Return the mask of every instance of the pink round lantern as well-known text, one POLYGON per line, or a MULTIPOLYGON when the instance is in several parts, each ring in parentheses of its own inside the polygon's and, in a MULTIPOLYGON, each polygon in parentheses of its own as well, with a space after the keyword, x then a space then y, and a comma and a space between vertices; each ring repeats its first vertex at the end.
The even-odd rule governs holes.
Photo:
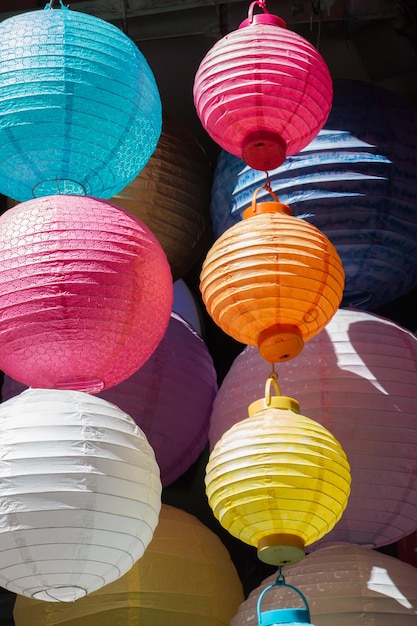
POLYGON ((286 157, 296 153, 309 144, 322 128, 330 112, 333 92, 331 75, 326 64, 316 48, 298 34, 287 30, 284 20, 267 12, 265 0, 260 0, 250 5, 248 19, 242 22, 238 30, 231 32, 216 43, 202 61, 196 73, 193 92, 195 106, 202 125, 214 141, 227 151, 241 158, 253 169, 266 171, 281 165, 286 157), (257 4, 264 12, 254 16, 253 10, 257 4))
MULTIPOLYGON (((374 314, 348 309, 340 309, 325 328, 308 343, 300 354, 280 368, 278 381, 282 392, 298 400, 301 411, 327 428, 342 445, 351 465, 352 485, 350 498, 342 517, 333 529, 319 542, 312 545, 313 549, 325 544, 348 542, 369 547, 379 547, 393 543, 417 529, 417 486, 416 473, 417 425, 417 337, 391 321, 374 314)), ((233 424, 246 418, 248 403, 259 397, 271 366, 260 358, 257 348, 247 347, 234 361, 220 388, 213 405, 209 437, 212 447, 233 424)))
POLYGON ((8 210, 0 218, 0 370, 31 387, 72 389, 93 392, 113 386, 141 367, 158 345, 167 327, 173 300, 172 276, 166 256, 153 234, 142 222, 107 201, 83 196, 57 195, 30 200, 8 210))
MULTIPOLYGON (((217 392, 217 379, 212 359, 204 342, 196 332, 179 316, 173 313, 164 336, 151 356, 145 364, 128 378, 116 385, 97 394, 101 398, 117 406, 123 411, 130 415, 145 434, 155 454, 161 475, 161 481, 164 487, 175 481, 195 462, 207 444, 210 415, 214 398, 217 392)), ((2 390, 2 397, 4 401, 21 393, 25 386, 5 375, 2 390)))
MULTIPOLYGON (((311 623, 315 626, 389 626, 395 624, 402 626, 415 626, 417 618, 417 569, 391 556, 352 545, 326 547, 307 556, 301 563, 283 568, 286 584, 294 586, 306 596, 311 614, 311 623)), ((254 589, 240 606, 230 625, 235 626, 258 626, 257 606, 260 595, 268 586, 274 583, 275 575, 265 579, 258 588, 254 589)), ((294 593, 281 586, 274 586, 265 596, 262 605, 265 618, 280 607, 294 604, 294 593)), ((273 622, 258 622, 264 626, 273 622)))

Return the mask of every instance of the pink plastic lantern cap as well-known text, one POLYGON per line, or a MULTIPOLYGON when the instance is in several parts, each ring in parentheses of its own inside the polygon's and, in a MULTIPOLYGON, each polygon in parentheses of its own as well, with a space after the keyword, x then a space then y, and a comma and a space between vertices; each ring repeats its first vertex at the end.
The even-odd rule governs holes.
POLYGON ((333 94, 332 80, 325 61, 314 47, 298 34, 287 30, 284 20, 266 11, 265 0, 260 0, 250 5, 248 18, 242 22, 238 30, 231 32, 215 44, 202 61, 196 73, 194 84, 194 103, 202 125, 213 140, 225 150, 241 158, 253 169, 267 171, 282 165, 285 158, 298 152, 314 139, 325 123, 330 112, 333 94), (263 14, 253 15, 254 6, 262 7, 263 14))
POLYGON ((173 286, 169 265, 165 254, 151 231, 135 217, 104 200, 81 196, 57 195, 30 200, 7 210, 0 218, 0 370, 30 387, 71 389, 95 393, 123 381, 145 363, 160 342, 168 325, 173 299, 173 286))

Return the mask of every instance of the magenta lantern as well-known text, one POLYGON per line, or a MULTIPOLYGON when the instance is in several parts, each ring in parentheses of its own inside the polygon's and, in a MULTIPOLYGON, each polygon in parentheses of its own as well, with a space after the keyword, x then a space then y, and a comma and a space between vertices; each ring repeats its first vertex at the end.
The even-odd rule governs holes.
MULTIPOLYGON (((278 381, 282 393, 297 399, 304 414, 327 428, 342 445, 351 466, 352 484, 350 498, 342 517, 333 529, 322 540, 310 547, 316 548, 325 544, 347 542, 370 547, 380 547, 394 543, 417 529, 417 339, 415 335, 389 320, 373 314, 349 309, 339 309, 325 328, 305 345, 302 353, 278 369, 278 381)), ((234 361, 221 386, 213 405, 209 436, 212 447, 231 426, 247 417, 247 405, 261 394, 271 366, 260 358, 257 348, 246 347, 234 361)))
POLYGON ((113 386, 128 377, 148 359, 159 343, 167 327, 173 300, 173 286, 169 265, 165 254, 153 234, 142 222, 107 201, 83 196, 57 195, 30 200, 6 211, 0 218, 0 369, 17 380, 32 387, 70 389, 93 392, 113 386))
POLYGON ((194 101, 197 113, 203 126, 212 139, 225 150, 241 158, 253 169, 268 171, 282 164, 287 156, 295 154, 311 142, 325 124, 331 108, 333 92, 332 80, 327 65, 314 46, 299 35, 286 29, 286 23, 280 18, 267 12, 265 0, 260 0, 250 5, 248 19, 242 22, 238 30, 231 32, 216 43, 201 62, 196 74, 194 84, 194 101), (256 5, 263 9, 263 13, 254 15, 253 10, 256 5))
MULTIPOLYGON (((99 397, 115 405, 130 415, 145 434, 155 454, 161 475, 161 481, 164 487, 179 478, 196 460, 207 444, 208 438, 209 420, 212 408, 212 404, 217 392, 217 378, 212 359, 205 343, 186 321, 172 312, 166 332, 156 349, 146 363, 130 377, 111 388, 98 393, 99 397)), ((5 401, 21 393, 25 389, 22 384, 5 375, 2 390, 2 400, 5 401)))

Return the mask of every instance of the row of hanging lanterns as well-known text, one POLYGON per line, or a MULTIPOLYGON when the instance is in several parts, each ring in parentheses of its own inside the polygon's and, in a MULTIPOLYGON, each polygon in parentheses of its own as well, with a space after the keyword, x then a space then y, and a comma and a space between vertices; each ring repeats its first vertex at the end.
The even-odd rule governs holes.
MULTIPOLYGON (((10 554, 3 585, 23 595, 54 601, 76 600, 76 614, 84 596, 114 581, 123 586, 123 575, 132 573, 158 529, 161 483, 154 451, 133 418, 105 400, 85 393, 109 392, 148 365, 168 331, 173 297, 171 264, 157 238, 141 220, 105 200, 122 198, 130 182, 136 202, 139 174, 151 158, 161 132, 161 106, 155 82, 146 62, 127 37, 93 18, 62 8, 54 11, 51 2, 29 26, 23 15, 0 34, 0 51, 10 63, 10 89, 5 91, 10 129, 4 130, 4 151, 0 153, 0 192, 23 203, 8 211, 0 228, 5 250, 0 269, 9 279, 0 299, 4 315, 1 369, 26 385, 61 388, 28 390, 4 403, 5 414, 30 397, 30 424, 50 431, 38 469, 57 478, 57 489, 48 490, 41 479, 34 495, 19 481, 8 502, 21 501, 21 515, 40 515, 31 532, 42 544, 33 548, 33 560, 7 544, 22 530, 14 527, 19 512, 11 509, 3 549, 10 554), (82 405, 99 405, 107 416, 121 413, 129 434, 121 434, 128 459, 121 459, 120 475, 114 471, 118 429, 106 429, 88 413, 85 425, 68 409, 57 410, 58 399, 70 397, 69 406, 76 404, 74 393, 82 405), (117 540, 100 538, 94 523, 110 511, 118 513, 110 523, 130 526, 135 540, 116 559, 117 540), (83 497, 99 505, 95 514, 81 501, 61 506, 68 492, 78 495, 79 456, 94 476, 101 467, 99 491, 94 481, 83 497), (74 540, 70 545, 60 524, 55 539, 42 525, 49 501, 57 502, 64 522, 69 524, 68 508, 73 508, 74 540), (132 503, 125 472, 140 473, 144 463, 148 483, 140 485, 137 511, 132 503), (92 536, 107 547, 108 561, 82 542, 92 536), (97 140, 91 145, 90 115, 98 119, 97 140), (127 79, 116 95, 105 89, 126 75, 127 79), (68 453, 65 432, 80 430, 68 453), (51 457, 67 466, 62 474, 45 460, 51 457), (31 129, 45 133, 35 139, 44 150, 33 149, 31 129), (137 458, 138 437, 146 451, 146 461, 137 458), (103 42, 115 56, 103 62, 103 42), (68 73, 57 72, 58 90, 52 77, 63 62, 68 73), (110 457, 103 472, 101 446, 110 457), (50 551, 53 556, 42 573, 42 560, 50 551), (39 333, 42 318, 50 335, 39 333), (31 561, 37 564, 39 576, 32 576, 31 561), (33 90, 23 87, 32 76, 33 90), (99 310, 101 317, 90 318, 92 310, 99 310), (86 562, 78 565, 77 558, 87 554, 86 562), (39 116, 48 112, 43 127, 39 116), (44 410, 49 397, 55 400, 44 410)), ((205 477, 210 506, 224 528, 239 539, 257 547, 259 558, 278 567, 303 559, 305 548, 330 533, 347 507, 351 483, 349 462, 340 443, 324 425, 300 414, 297 400, 280 395, 273 367, 262 399, 249 404, 249 417, 227 430, 213 448, 205 477)), ((256 347, 263 359, 272 363, 294 359, 330 323, 342 300, 345 273, 335 247, 319 229, 292 216, 290 208, 277 200, 268 177, 264 188, 275 201, 258 205, 255 191, 246 220, 209 251, 201 273, 201 293, 209 313, 220 327, 237 340, 256 347)), ((303 39, 286 30, 284 21, 268 12, 264 0, 250 5, 248 20, 213 47, 196 72, 194 95, 197 111, 210 137, 255 169, 267 172, 309 144, 324 126, 331 107, 332 83, 327 67, 316 50, 303 39), (230 72, 232 57, 242 70, 230 72), (288 73, 288 49, 292 57, 288 73)), ((31 437, 20 439, 26 430, 23 416, 16 443, 17 461, 25 467, 32 464, 31 437)), ((40 624, 66 623, 63 614, 46 622, 50 603, 41 602, 40 624)), ((102 624, 102 597, 92 603, 102 624)), ((14 442, 14 429, 6 425, 4 440, 14 442)), ((178 580, 178 564, 172 566, 172 583, 178 580)), ((206 624, 226 623, 210 616, 206 624)), ((189 572, 190 583, 199 577, 189 572)))
MULTIPOLYGON (((304 344, 322 331, 340 306, 344 285, 343 266, 334 246, 323 233, 311 225, 294 217, 290 207, 280 202, 271 186, 268 171, 311 142, 326 122, 332 103, 332 82, 327 66, 315 48, 298 35, 287 32, 284 20, 270 14, 264 1, 251 3, 248 17, 237 30, 217 42, 202 61, 195 76, 194 99, 198 115, 208 133, 222 148, 244 160, 247 165, 266 174, 266 183, 255 190, 243 220, 227 229, 215 242, 205 257, 200 276, 201 295, 209 315, 224 332, 243 344, 254 346, 262 359, 273 364, 293 359, 303 350, 304 344), (257 203, 257 194, 263 188, 274 201, 257 203), (253 13, 257 6, 263 11, 259 16, 253 13)), ((265 386, 265 397, 249 404, 248 417, 228 429, 212 449, 207 466, 205 479, 208 502, 220 524, 233 536, 255 547, 260 560, 272 565, 281 566, 302 560, 307 546, 321 538, 334 527, 346 507, 350 491, 350 467, 342 447, 328 430, 300 413, 297 400, 280 395, 273 367, 265 386)))
POLYGON ((141 220, 109 201, 139 175, 157 146, 162 127, 162 108, 157 85, 148 64, 134 42, 116 26, 62 5, 55 9, 53 0, 42 10, 14 16, 2 22, 0 32, 1 73, 0 78, 0 192, 17 204, 0 217, 1 260, 1 370, 30 388, 2 404, 2 508, 5 527, 0 538, 2 561, 1 584, 6 589, 47 603, 70 603, 122 577, 143 555, 158 524, 162 487, 160 472, 152 446, 132 417, 115 405, 92 394, 110 388, 134 374, 149 358, 165 335, 172 309, 173 285, 170 264, 157 238, 141 220))

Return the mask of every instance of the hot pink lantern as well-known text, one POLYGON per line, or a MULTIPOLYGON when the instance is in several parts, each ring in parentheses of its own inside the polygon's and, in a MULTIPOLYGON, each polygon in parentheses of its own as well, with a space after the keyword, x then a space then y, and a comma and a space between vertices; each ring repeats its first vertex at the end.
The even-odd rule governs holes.
POLYGON ((173 300, 172 276, 166 256, 153 234, 142 222, 107 201, 83 196, 57 195, 30 200, 8 210, 0 217, 0 369, 17 380, 31 387, 70 389, 93 392, 113 386, 131 375, 148 359, 159 343, 167 327, 173 300))
POLYGON ((298 34, 287 30, 285 21, 267 11, 265 0, 259 0, 250 5, 248 18, 241 23, 238 30, 231 32, 216 43, 203 59, 196 73, 194 84, 194 101, 197 113, 203 126, 212 139, 225 150, 241 158, 253 169, 268 171, 282 164, 286 157, 296 153, 309 144, 322 128, 330 112, 333 93, 332 80, 327 66, 322 57, 312 45, 298 34), (255 6, 262 8, 263 13, 254 16, 253 11, 255 6))
MULTIPOLYGON (((312 545, 313 549, 325 544, 347 542, 372 547, 379 547, 393 543, 417 529, 417 339, 415 335, 391 321, 374 314, 348 309, 340 309, 325 328, 308 343, 299 355, 278 369, 278 381, 282 393, 297 399, 302 412, 327 428, 342 445, 351 466, 352 484, 349 502, 339 522, 322 540, 312 545)), ((220 388, 213 405, 209 437, 212 447, 232 425, 246 418, 248 403, 261 394, 271 366, 260 358, 257 348, 247 347, 234 361, 220 388)))
MULTIPOLYGON (((151 356, 145 364, 128 378, 111 388, 96 394, 101 398, 115 405, 130 415, 145 434, 155 454, 161 475, 161 481, 164 487, 175 481, 196 461, 208 442, 209 420, 212 408, 212 404, 217 392, 217 378, 212 359, 205 343, 186 321, 173 312, 164 336, 151 356)), ((2 390, 2 397, 4 401, 21 393, 25 386, 5 375, 2 390)))

